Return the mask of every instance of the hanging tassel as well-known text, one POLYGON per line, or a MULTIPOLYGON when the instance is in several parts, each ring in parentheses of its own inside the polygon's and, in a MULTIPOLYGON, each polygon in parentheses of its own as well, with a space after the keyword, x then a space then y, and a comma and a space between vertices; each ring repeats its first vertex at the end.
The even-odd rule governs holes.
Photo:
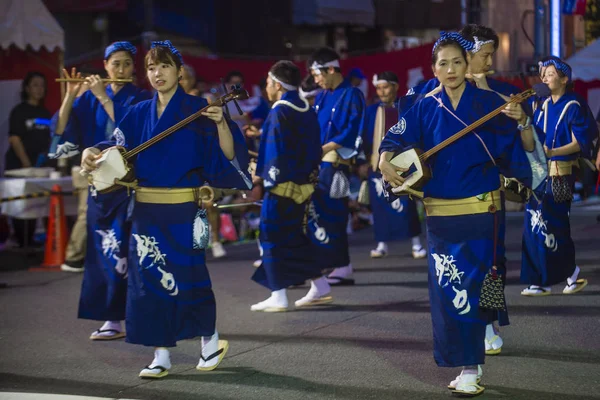
POLYGON ((480 307, 485 309, 494 310, 506 310, 506 304, 504 290, 503 277, 497 273, 497 267, 493 266, 488 272, 483 283, 480 298, 480 307))

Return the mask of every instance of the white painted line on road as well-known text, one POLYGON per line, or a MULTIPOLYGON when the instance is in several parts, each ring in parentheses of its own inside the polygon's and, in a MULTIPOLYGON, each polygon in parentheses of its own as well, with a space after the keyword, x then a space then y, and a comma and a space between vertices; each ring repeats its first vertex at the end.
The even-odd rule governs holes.
POLYGON ((0 393, 0 400, 135 400, 133 399, 126 399, 110 397, 111 398, 103 397, 79 396, 77 395, 53 394, 35 393, 2 392, 1 392, 0 393))

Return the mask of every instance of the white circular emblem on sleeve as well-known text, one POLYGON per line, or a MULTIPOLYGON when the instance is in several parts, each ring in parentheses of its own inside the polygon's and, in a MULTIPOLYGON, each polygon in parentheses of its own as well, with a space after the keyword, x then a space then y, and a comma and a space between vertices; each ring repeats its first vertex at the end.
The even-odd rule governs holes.
POLYGON ((401 135, 405 132, 406 128, 406 122, 404 118, 401 118, 395 125, 390 128, 390 131, 394 134, 401 135))

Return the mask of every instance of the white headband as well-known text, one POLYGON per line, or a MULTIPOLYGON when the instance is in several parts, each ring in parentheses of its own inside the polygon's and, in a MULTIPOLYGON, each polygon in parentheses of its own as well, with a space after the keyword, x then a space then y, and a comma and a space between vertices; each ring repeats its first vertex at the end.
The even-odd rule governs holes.
POLYGON ((314 97, 320 93, 322 89, 319 88, 309 92, 305 92, 301 87, 299 90, 300 95, 306 99, 314 97))
POLYGON ((473 38, 474 42, 474 48, 470 51, 474 54, 480 51, 482 46, 486 45, 487 44, 494 43, 494 40, 480 41, 478 37, 474 36, 473 38))
POLYGON ((279 79, 271 72, 269 72, 268 75, 272 80, 278 83, 285 89, 289 91, 293 91, 298 90, 298 87, 296 86, 291 85, 284 82, 283 82, 279 79))
POLYGON ((332 60, 334 61, 327 62, 322 65, 314 61, 312 65, 311 64, 311 69, 315 71, 316 75, 321 73, 320 69, 331 67, 335 67, 339 68, 340 66, 339 60, 332 60))
POLYGON ((379 79, 377 74, 376 74, 373 76, 372 83, 375 87, 379 84, 381 84, 385 83, 398 85, 398 82, 390 81, 382 79, 379 79))

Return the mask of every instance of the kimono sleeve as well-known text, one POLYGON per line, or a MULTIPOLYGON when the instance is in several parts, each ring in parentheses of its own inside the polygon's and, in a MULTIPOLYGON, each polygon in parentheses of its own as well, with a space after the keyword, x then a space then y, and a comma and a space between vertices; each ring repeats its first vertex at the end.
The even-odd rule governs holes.
POLYGON ((375 121, 377 110, 379 106, 377 103, 368 107, 366 113, 365 121, 362 132, 362 146, 365 156, 371 154, 373 145, 374 131, 375 121))
POLYGON ((351 94, 342 104, 340 108, 345 111, 346 117, 341 122, 338 133, 330 141, 342 146, 337 151, 340 156, 345 159, 349 159, 357 154, 362 141, 362 136, 366 110, 365 102, 361 92, 357 89, 351 89, 351 94))
MULTIPOLYGON (((85 95, 75 99, 69 119, 63 133, 59 134, 55 134, 56 124, 51 126, 52 141, 48 156, 52 159, 65 158, 69 158, 79 154, 83 149, 79 147, 82 145, 82 136, 84 128, 81 120, 86 117, 86 108, 90 108, 85 95)), ((56 113, 56 122, 58 122, 58 113, 56 113)), ((95 118, 93 115, 89 118, 95 118)))
POLYGON ((249 190, 253 187, 248 171, 248 150, 243 136, 237 125, 227 118, 228 125, 233 136, 235 157, 229 161, 220 147, 217 133, 203 135, 203 145, 201 150, 204 155, 204 162, 203 169, 204 177, 211 186, 219 188, 227 188, 249 190))
POLYGON ((379 150, 380 154, 384 152, 390 152, 395 153, 404 151, 414 147, 422 147, 422 126, 421 117, 422 111, 420 106, 422 102, 421 102, 416 106, 412 107, 401 117, 397 123, 390 128, 382 141, 379 150))
POLYGON ((592 117, 592 112, 586 109, 587 105, 583 103, 581 106, 573 107, 569 107, 569 126, 572 133, 575 137, 581 149, 581 153, 584 158, 591 159, 594 145, 594 141, 598 138, 598 126, 592 117))

